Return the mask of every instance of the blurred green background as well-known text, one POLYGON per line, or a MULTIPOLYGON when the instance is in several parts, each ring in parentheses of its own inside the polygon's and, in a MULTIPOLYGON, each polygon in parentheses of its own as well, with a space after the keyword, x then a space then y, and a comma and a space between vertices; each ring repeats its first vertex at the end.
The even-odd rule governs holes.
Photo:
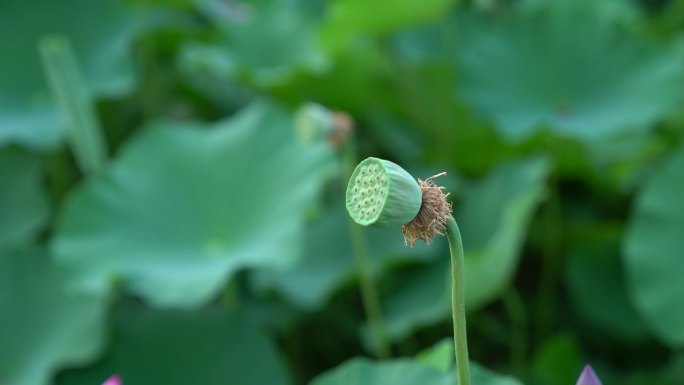
POLYGON ((365 229, 360 234, 349 224, 343 201, 350 166, 367 155, 391 159, 422 179, 447 170, 437 181, 447 187, 464 238, 469 338, 474 385, 573 385, 583 365, 590 361, 607 385, 684 385, 684 0, 460 0, 140 0, 0 0, 0 385, 99 385, 111 373, 121 373, 125 385, 296 385, 412 385, 455 384, 448 340, 451 335, 447 240, 406 248, 399 229, 365 229), (374 359, 378 341, 371 332, 361 299, 355 253, 367 249, 370 277, 379 292, 384 327, 392 348, 390 360, 374 359))

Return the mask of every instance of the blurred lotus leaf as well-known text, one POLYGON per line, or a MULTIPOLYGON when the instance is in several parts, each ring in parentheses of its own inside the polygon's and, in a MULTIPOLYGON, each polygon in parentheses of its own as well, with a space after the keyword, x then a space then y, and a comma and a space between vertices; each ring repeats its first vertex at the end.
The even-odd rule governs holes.
MULTIPOLYGON (((413 385, 417 384, 426 385, 450 385, 455 383, 456 375, 454 370, 445 371, 423 362, 417 360, 403 359, 381 362, 373 362, 364 358, 354 358, 314 379, 309 385, 413 385)), ((483 368, 476 364, 471 364, 471 378, 473 384, 482 385, 522 385, 519 381, 511 377, 500 375, 483 368)), ((453 357, 453 349, 449 352, 453 357)))
POLYGON ((311 381, 310 385, 412 385, 416 384, 429 385, 450 385, 453 381, 452 375, 442 372, 435 368, 419 362, 408 359, 399 359, 383 362, 374 362, 364 358, 354 358, 323 374, 311 381))
MULTIPOLYGON (((454 214, 462 233, 465 251, 465 283, 466 305, 470 311, 481 307, 496 298, 510 283, 516 271, 522 246, 525 240, 528 226, 538 206, 545 198, 547 189, 545 183, 550 167, 549 161, 541 156, 502 164, 482 181, 464 193, 463 201, 457 208, 454 214)), ((389 335, 394 339, 405 337, 418 327, 433 324, 448 317, 451 309, 451 290, 449 274, 449 260, 446 253, 442 260, 425 266, 400 279, 401 283, 385 301, 385 312, 389 335)))
POLYGON ((141 13, 136 14, 132 8, 123 1, 107 0, 97 2, 78 0, 62 0, 46 2, 35 0, 5 0, 0 7, 0 44, 3 48, 3 58, 0 64, 0 123, 0 143, 19 143, 28 147, 43 148, 55 145, 61 137, 60 128, 65 122, 61 120, 47 92, 47 86, 38 54, 38 42, 41 37, 50 34, 64 34, 73 43, 91 93, 95 95, 119 95, 130 90, 133 84, 132 61, 129 56, 130 44, 139 25, 141 13))
POLYGON ((632 296, 638 311, 655 334, 663 341, 673 346, 684 347, 684 308, 681 303, 684 296, 684 261, 681 254, 684 247, 684 180, 684 148, 679 148, 654 174, 639 194, 632 212, 628 230, 624 240, 624 254, 628 280, 632 296))
POLYGON ((454 4, 454 0, 426 0, 419 2, 408 0, 378 0, 374 1, 356 0, 341 0, 332 3, 329 8, 324 22, 321 28, 321 37, 324 45, 329 49, 336 50, 345 46, 352 40, 360 36, 384 34, 400 28, 427 22, 445 15, 454 4))
MULTIPOLYGON (((643 322, 637 313, 627 294, 627 285, 624 280, 619 251, 617 235, 610 234, 609 236, 578 248, 570 253, 565 270, 567 291, 578 315, 605 334, 614 336, 622 341, 637 343, 648 337, 648 332, 643 322)), ((594 234, 602 234, 597 228, 594 234)))
POLYGON ((558 334, 548 338, 540 346, 534 354, 531 371, 536 384, 561 385, 571 383, 581 370, 584 363, 582 359, 582 353, 576 336, 567 334, 558 334))
POLYGON ((243 2, 238 1, 202 0, 200 6, 206 16, 214 22, 222 33, 218 44, 211 49, 205 46, 206 64, 212 66, 222 63, 229 63, 234 76, 246 75, 256 86, 269 86, 286 82, 297 69, 307 69, 316 72, 326 67, 327 62, 314 39, 318 21, 316 7, 298 0, 266 0, 243 2))
POLYGON ((103 342, 104 303, 102 299, 73 292, 67 287, 64 275, 54 266, 45 252, 37 248, 23 248, 3 251, 0 256, 0 339, 0 383, 10 385, 48 385, 52 374, 59 366, 67 364, 76 364, 88 361, 97 353, 103 342))
MULTIPOLYGON (((431 366, 443 372, 448 372, 453 369, 455 360, 454 351, 453 339, 446 338, 417 354, 416 359, 421 362, 431 366)), ((476 363, 471 361, 470 363, 471 375, 471 380, 473 384, 497 385, 521 385, 521 382, 514 377, 502 375, 489 370, 476 363)), ((451 376, 456 377, 452 374, 451 376)))
POLYGON ((36 235, 48 219, 48 204, 45 192, 41 185, 41 166, 39 160, 18 149, 10 148, 0 149, 0 180, 4 184, 0 192, 0 249, 9 244, 24 242, 36 235))
POLYGON ((524 0, 520 2, 520 7, 526 11, 567 12, 571 12, 583 9, 590 12, 594 12, 608 22, 612 21, 625 22, 637 22, 641 20, 638 6, 633 1, 617 0, 604 0, 600 1, 590 0, 559 1, 551 0, 524 0))
POLYGON ((230 119, 209 126, 185 123, 161 123, 146 130, 128 144, 103 176, 89 180, 68 198, 59 222, 53 246, 59 262, 69 268, 79 286, 96 291, 107 290, 112 278, 119 277, 125 289, 142 296, 153 306, 197 307, 212 299, 237 270, 244 268, 282 268, 292 263, 300 254, 304 209, 310 205, 324 177, 334 165, 332 153, 325 143, 302 145, 295 140, 291 117, 273 105, 257 102, 230 119))
POLYGON ((445 372, 451 369, 454 365, 455 358, 454 353, 454 343, 452 338, 447 338, 420 352, 416 355, 416 359, 419 361, 434 367, 445 372))
MULTIPOLYGON (((302 258, 285 271, 260 271, 256 277, 259 285, 274 288, 296 306, 305 309, 315 309, 323 306, 336 289, 354 276, 357 266, 350 234, 348 214, 343 204, 333 207, 308 226, 307 239, 302 258)), ((436 248, 429 248, 423 245, 418 245, 414 248, 406 248, 403 243, 403 238, 399 229, 375 228, 364 228, 363 232, 371 269, 377 274, 389 263, 410 260, 424 260, 434 259, 436 248)), ((345 200, 340 197, 338 201, 342 204, 345 200)))
POLYGON ((99 384, 112 373, 117 372, 123 380, 123 385, 147 385, 151 384, 180 385, 196 384, 199 378, 203 385, 216 385, 229 383, 233 385, 290 385, 284 365, 270 340, 242 317, 229 313, 224 309, 210 308, 195 312, 177 311, 154 311, 138 305, 123 305, 114 314, 114 334, 116 338, 104 358, 90 367, 66 371, 58 378, 57 385, 86 385, 99 384))
POLYGON ((598 6, 586 7, 557 7, 551 6, 544 7, 503 20, 472 17, 462 19, 459 59, 462 70, 459 87, 461 94, 479 111, 492 118, 506 137, 513 139, 525 138, 538 129, 549 128, 564 136, 582 139, 594 139, 630 130, 644 130, 670 112, 683 100, 684 89, 680 86, 684 80, 682 48, 674 43, 657 44, 641 37, 621 23, 613 22, 598 6))

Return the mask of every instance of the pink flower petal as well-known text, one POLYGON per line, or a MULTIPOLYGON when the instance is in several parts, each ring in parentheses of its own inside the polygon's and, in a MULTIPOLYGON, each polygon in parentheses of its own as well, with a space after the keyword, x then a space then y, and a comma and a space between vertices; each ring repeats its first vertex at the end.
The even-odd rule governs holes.
POLYGON ((116 375, 113 375, 105 381, 102 385, 122 385, 122 382, 120 376, 116 375))
POLYGON ((589 364, 587 364, 581 374, 576 384, 577 385, 602 385, 602 383, 589 364))

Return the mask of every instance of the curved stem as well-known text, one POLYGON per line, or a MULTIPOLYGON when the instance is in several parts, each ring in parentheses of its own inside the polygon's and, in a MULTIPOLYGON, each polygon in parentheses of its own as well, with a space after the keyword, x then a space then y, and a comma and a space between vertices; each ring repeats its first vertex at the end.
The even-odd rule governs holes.
POLYGON ((455 356, 457 368, 458 385, 470 385, 470 376, 468 355, 465 308, 464 283, 464 255, 461 235, 456 221, 452 218, 447 222, 447 236, 449 244, 451 259, 452 301, 452 312, 454 332, 454 338, 455 356))
MULTIPOLYGON (((370 267, 367 248, 361 227, 353 222, 348 216, 350 233, 359 276, 359 288, 364 308, 374 339, 377 357, 381 359, 387 359, 390 355, 390 350, 389 343, 382 315, 379 297, 370 267)), ((356 150, 353 142, 353 138, 347 138, 344 144, 343 155, 344 169, 346 178, 350 177, 357 161, 356 150)))

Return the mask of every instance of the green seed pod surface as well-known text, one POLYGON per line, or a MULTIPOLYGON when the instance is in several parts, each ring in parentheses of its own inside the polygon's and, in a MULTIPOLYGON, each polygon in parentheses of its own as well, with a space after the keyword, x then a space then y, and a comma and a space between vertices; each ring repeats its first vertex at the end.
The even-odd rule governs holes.
POLYGON ((367 226, 387 227, 400 226, 412 220, 419 212, 422 202, 422 191, 416 180, 406 171, 395 163, 386 160, 370 157, 358 164, 351 177, 347 187, 346 196, 346 207, 353 220, 360 225, 367 226))

